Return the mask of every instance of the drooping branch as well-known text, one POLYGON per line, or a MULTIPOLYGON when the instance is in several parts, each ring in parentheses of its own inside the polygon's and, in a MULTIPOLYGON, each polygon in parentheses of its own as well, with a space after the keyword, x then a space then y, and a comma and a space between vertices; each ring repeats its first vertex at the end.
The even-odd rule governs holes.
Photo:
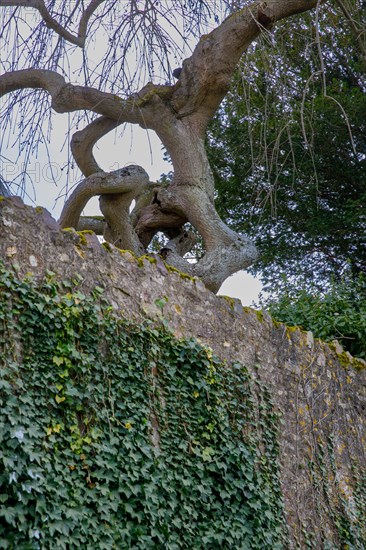
POLYGON ((73 44, 82 48, 83 48, 85 44, 88 24, 91 17, 95 10, 106 0, 92 0, 82 15, 79 24, 77 36, 72 34, 65 28, 51 15, 46 6, 44 0, 0 0, 0 7, 24 7, 37 9, 40 14, 47 27, 51 28, 61 37, 73 44))

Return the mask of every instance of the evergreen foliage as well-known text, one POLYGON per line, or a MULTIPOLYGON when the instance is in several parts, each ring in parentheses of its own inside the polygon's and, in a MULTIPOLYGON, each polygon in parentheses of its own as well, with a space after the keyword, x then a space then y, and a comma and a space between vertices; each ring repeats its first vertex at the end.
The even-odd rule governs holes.
POLYGON ((312 331, 316 337, 329 342, 337 340, 342 344, 343 348, 353 355, 366 359, 366 279, 360 275, 357 279, 344 279, 340 282, 333 282, 328 291, 322 294, 315 289, 311 290, 289 286, 277 296, 267 301, 266 306, 274 318, 289 325, 301 326, 303 329, 312 331))
POLYGON ((346 23, 331 5, 319 18, 318 25, 313 25, 312 14, 305 14, 280 25, 273 35, 264 35, 248 52, 231 90, 212 125, 207 145, 218 192, 216 201, 221 217, 236 230, 248 232, 260 249, 260 258, 250 270, 261 276, 267 291, 271 293, 273 286, 281 285, 282 274, 293 281, 301 279, 304 285, 317 283, 319 290, 334 277, 339 278, 346 274, 366 273, 365 231, 366 169, 366 100, 365 45, 358 39, 352 26, 365 29, 365 11, 358 0, 351 0, 347 5, 353 20, 346 23))
POLYGON ((101 288, 96 288, 93 297, 86 297, 77 286, 78 281, 57 283, 52 272, 39 286, 30 278, 21 280, 1 267, 0 276, 0 407, 0 547, 13 550, 82 548, 155 549, 203 548, 218 549, 282 549, 285 533, 277 463, 278 419, 273 410, 267 391, 260 382, 252 379, 245 368, 238 364, 229 367, 212 356, 212 352, 192 340, 178 340, 165 328, 156 328, 151 322, 137 325, 121 320, 101 298, 101 288))

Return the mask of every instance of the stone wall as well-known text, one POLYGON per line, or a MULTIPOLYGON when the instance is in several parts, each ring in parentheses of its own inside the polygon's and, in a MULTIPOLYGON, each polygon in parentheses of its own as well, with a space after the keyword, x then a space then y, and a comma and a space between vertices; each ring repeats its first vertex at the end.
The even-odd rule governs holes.
POLYGON ((30 272, 41 279, 47 270, 54 272, 62 279, 79 275, 84 293, 98 286, 105 288, 105 296, 121 315, 139 321, 148 317, 157 321, 167 320, 177 337, 192 336, 212 348, 219 357, 230 362, 237 360, 246 365, 269 389, 277 410, 281 412, 280 461, 282 487, 289 533, 289 548, 308 547, 325 548, 324 541, 328 540, 332 548, 344 548, 340 529, 352 530, 357 523, 358 548, 366 548, 366 527, 360 515, 360 509, 365 511, 366 363, 354 359, 336 344, 331 346, 313 338, 312 334, 274 322, 267 313, 244 308, 239 301, 216 296, 207 290, 201 282, 190 278, 166 266, 159 257, 135 258, 129 251, 121 251, 110 245, 101 245, 95 235, 67 230, 61 231, 48 212, 41 208, 31 209, 18 198, 0 198, 0 256, 7 265, 11 264, 24 275, 30 272), (344 525, 339 525, 339 517, 344 518, 344 525))

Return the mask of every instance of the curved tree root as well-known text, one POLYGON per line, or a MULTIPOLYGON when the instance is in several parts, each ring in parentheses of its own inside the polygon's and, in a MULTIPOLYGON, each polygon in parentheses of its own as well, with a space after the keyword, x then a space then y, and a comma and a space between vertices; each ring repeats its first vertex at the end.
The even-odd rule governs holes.
POLYGON ((190 263, 181 256, 174 250, 169 248, 169 244, 163 249, 162 254, 165 260, 168 264, 193 277, 199 277, 208 289, 216 293, 227 278, 238 271, 250 266, 257 258, 258 254, 256 247, 249 238, 243 235, 237 234, 236 241, 229 245, 223 244, 209 251, 196 263, 190 263))

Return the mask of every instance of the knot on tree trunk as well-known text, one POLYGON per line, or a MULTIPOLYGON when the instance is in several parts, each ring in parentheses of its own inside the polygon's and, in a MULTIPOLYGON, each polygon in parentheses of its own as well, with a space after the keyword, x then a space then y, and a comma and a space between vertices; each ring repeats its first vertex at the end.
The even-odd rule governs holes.
POLYGON ((257 15, 257 20, 259 24, 267 29, 271 28, 273 25, 275 21, 274 13, 273 13, 272 9, 268 6, 267 2, 263 2, 258 6, 257 15))

